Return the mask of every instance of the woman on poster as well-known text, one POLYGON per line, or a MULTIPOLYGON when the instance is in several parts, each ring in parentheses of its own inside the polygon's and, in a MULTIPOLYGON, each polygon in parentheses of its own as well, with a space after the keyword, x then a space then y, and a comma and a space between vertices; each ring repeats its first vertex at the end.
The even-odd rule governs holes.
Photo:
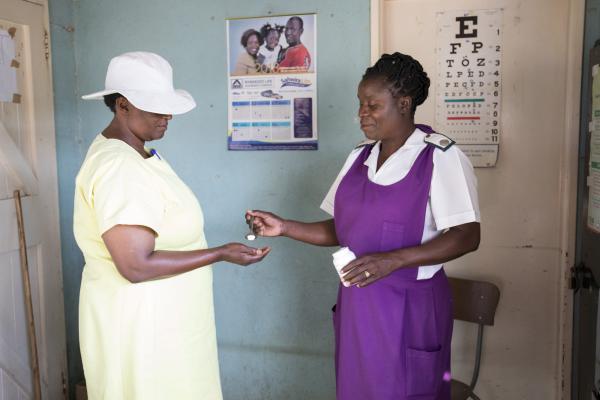
POLYGON ((263 39, 260 33, 253 29, 248 29, 241 35, 240 43, 245 50, 238 56, 232 75, 236 76, 239 75, 245 75, 256 74, 260 72, 260 65, 264 57, 258 58, 258 52, 260 47, 263 43, 263 39))

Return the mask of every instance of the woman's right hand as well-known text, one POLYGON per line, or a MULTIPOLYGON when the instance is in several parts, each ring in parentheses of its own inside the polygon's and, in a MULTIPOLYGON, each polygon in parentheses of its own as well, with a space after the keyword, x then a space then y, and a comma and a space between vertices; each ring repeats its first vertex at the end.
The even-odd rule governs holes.
POLYGON ((219 247, 220 256, 221 260, 245 266, 251 264, 261 261, 269 253, 271 249, 270 247, 256 248, 249 247, 240 243, 229 243, 219 247))
POLYGON ((248 210, 245 215, 246 221, 256 235, 270 237, 284 235, 285 225, 285 220, 282 218, 272 213, 258 210, 248 210))

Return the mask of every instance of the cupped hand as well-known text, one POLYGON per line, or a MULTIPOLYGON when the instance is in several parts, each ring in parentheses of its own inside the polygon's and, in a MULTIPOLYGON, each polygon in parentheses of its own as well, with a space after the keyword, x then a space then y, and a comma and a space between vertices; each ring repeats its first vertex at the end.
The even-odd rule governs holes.
POLYGON ((352 261, 341 270, 343 276, 343 280, 348 282, 352 285, 356 285, 359 287, 365 287, 385 277, 398 268, 398 260, 393 257, 388 253, 373 253, 375 254, 364 255, 352 261))
POLYGON ((285 223, 284 219, 272 213, 258 210, 248 210, 245 215, 246 221, 256 235, 270 237, 279 236, 284 233, 285 223))
POLYGON ((257 248, 249 247, 240 243, 229 243, 219 247, 220 248, 222 260, 244 266, 261 261, 270 252, 271 248, 269 247, 257 248))

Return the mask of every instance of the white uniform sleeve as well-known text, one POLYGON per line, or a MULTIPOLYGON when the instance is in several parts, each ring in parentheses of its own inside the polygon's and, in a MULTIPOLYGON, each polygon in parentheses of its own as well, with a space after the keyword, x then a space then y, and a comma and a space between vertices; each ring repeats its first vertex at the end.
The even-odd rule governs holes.
POLYGON ((329 190, 326 196, 321 204, 320 208, 332 216, 334 216, 334 202, 337 189, 341 181, 350 168, 356 160, 364 147, 360 147, 353 150, 347 158, 342 168, 329 190))
POLYGON ((480 222, 480 213, 477 192, 477 180, 472 165, 464 153, 455 145, 445 151, 435 150, 434 155, 434 167, 431 185, 430 202, 433 217, 438 231, 470 222, 480 222))

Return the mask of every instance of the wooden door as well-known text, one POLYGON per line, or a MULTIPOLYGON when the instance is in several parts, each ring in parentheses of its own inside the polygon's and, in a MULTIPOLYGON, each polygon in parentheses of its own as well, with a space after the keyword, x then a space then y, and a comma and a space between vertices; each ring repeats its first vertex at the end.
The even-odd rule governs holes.
POLYGON ((11 400, 32 398, 32 376, 29 351, 23 287, 20 264, 15 204, 13 197, 14 190, 21 190, 23 206, 27 247, 41 380, 42 396, 46 399, 64 399, 63 382, 66 382, 66 346, 59 231, 56 160, 48 26, 48 13, 46 0, 1 0, 0 5, 0 398, 11 400))

